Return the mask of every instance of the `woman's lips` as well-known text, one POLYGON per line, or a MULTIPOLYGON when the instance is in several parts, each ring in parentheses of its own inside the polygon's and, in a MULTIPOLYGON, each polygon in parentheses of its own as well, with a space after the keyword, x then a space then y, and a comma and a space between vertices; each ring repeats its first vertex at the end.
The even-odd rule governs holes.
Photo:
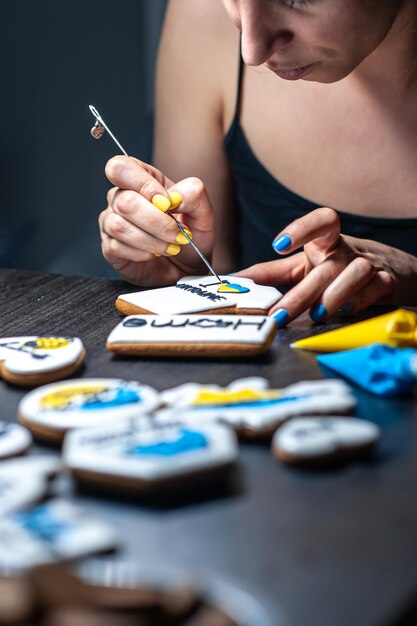
POLYGON ((283 68, 279 69, 274 69, 272 70, 275 74, 281 78, 288 80, 296 80, 301 78, 307 75, 311 71, 315 64, 311 64, 306 66, 296 68, 288 69, 283 68))

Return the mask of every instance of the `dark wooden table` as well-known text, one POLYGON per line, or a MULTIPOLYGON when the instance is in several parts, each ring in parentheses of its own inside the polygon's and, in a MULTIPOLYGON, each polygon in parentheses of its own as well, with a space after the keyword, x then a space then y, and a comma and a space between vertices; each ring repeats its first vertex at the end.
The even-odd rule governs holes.
MULTIPOLYGON (((118 557, 124 560, 188 570, 229 581, 253 595, 265 608, 273 626, 365 626, 400 623, 398 616, 412 604, 417 588, 417 403, 411 399, 382 400, 356 390, 359 403, 357 415, 375 421, 382 429, 381 445, 372 461, 351 464, 325 471, 303 471, 283 466, 273 457, 266 443, 242 443, 239 470, 225 488, 204 490, 197 495, 156 503, 147 503, 77 492, 70 483, 67 494, 116 526, 125 543, 118 557)), ((1 336, 36 334, 62 334, 80 336, 87 347, 87 360, 81 375, 117 377, 139 380, 160 390, 190 381, 226 384, 237 378, 254 375, 265 376, 272 386, 280 387, 304 379, 323 378, 313 354, 297 352, 288 347, 289 342, 311 333, 311 323, 305 317, 280 332, 270 353, 256 360, 199 360, 117 359, 104 349, 106 336, 121 318, 113 304, 116 295, 133 289, 119 281, 50 275, 23 271, 0 270, 1 313, 1 336)), ((25 391, 0 382, 1 419, 14 421, 18 403, 25 391)), ((327 326, 340 326, 340 320, 327 326)))

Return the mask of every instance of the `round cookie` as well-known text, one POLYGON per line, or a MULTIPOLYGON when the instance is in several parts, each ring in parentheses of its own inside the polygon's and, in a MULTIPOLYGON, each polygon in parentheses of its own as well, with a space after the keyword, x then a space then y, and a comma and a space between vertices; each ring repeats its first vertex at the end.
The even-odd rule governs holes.
POLYGON ((304 417, 291 420, 280 428, 275 434, 272 441, 272 452, 282 461, 292 464, 308 464, 343 458, 361 456, 370 452, 377 442, 380 436, 380 430, 374 423, 353 417, 304 417))
POLYGON ((0 460, 6 459, 24 454, 30 447, 32 443, 32 437, 29 431, 25 428, 17 424, 0 421, 0 460))
POLYGON ((63 450, 64 463, 78 480, 103 486, 140 491, 150 491, 173 485, 186 481, 194 482, 229 468, 236 462, 238 451, 236 436, 229 428, 218 424, 199 426, 169 425, 151 426, 139 418, 131 418, 115 424, 80 430, 71 431, 65 439, 63 450))
POLYGON ((156 421, 163 423, 177 421, 193 425, 205 423, 220 422, 231 426, 241 435, 253 437, 263 437, 272 435, 283 422, 295 416, 312 413, 323 414, 347 413, 355 408, 356 400, 347 384, 338 380, 317 380, 300 382, 282 389, 269 389, 265 378, 238 379, 225 388, 215 385, 204 385, 189 383, 166 391, 161 394, 165 408, 156 413, 156 421))
POLYGON ((39 474, 25 474, 21 472, 13 472, 13 470, 9 472, 0 472, 0 517, 28 506, 38 501, 46 495, 47 489, 47 481, 39 474))
POLYGON ((23 398, 18 407, 18 420, 28 428, 35 436, 53 443, 61 443, 66 431, 75 428, 82 428, 120 421, 122 418, 141 415, 154 409, 159 403, 159 395, 152 387, 132 381, 104 378, 90 379, 86 378, 59 382, 44 386, 30 392, 23 398))
POLYGON ((58 380, 72 375, 83 363, 85 356, 85 350, 82 342, 79 338, 32 336, 0 338, 0 376, 10 383, 23 386, 37 386, 58 380))

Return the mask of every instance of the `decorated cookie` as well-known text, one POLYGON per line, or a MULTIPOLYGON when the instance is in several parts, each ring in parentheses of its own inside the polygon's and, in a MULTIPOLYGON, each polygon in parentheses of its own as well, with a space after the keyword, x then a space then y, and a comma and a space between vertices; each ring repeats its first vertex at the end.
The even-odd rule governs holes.
POLYGON ((112 352, 131 355, 182 356, 246 356, 263 352, 269 348, 276 333, 276 325, 272 318, 265 316, 172 315, 166 316, 134 315, 126 318, 120 322, 108 337, 106 347, 112 352))
POLYGON ((63 454, 65 464, 79 480, 142 490, 147 490, 187 478, 203 477, 213 472, 230 467, 236 460, 238 452, 236 438, 233 432, 224 426, 215 424, 202 426, 168 425, 152 426, 139 418, 131 418, 120 423, 93 428, 73 431, 67 435, 64 445, 63 454))
POLYGON ((417 313, 403 309, 398 310, 341 328, 296 341, 291 345, 296 348, 321 352, 333 352, 352 349, 377 343, 398 347, 417 346, 417 313))
POLYGON ((5 459, 23 454, 29 449, 32 443, 32 437, 29 431, 25 428, 17 424, 0 421, 0 460, 5 459))
POLYGON ((26 475, 22 472, 17 472, 11 471, 7 473, 4 471, 0 471, 0 517, 14 511, 24 508, 38 501, 47 494, 47 482, 40 474, 26 475))
POLYGON ((120 295, 116 302, 116 307, 123 313, 127 315, 136 314, 148 314, 167 315, 211 313, 221 314, 258 315, 265 315, 271 306, 283 296, 276 288, 258 285, 250 279, 221 276, 222 282, 218 283, 212 276, 183 277, 173 286, 120 295))
POLYGON ((57 380, 71 375, 81 366, 85 357, 85 350, 80 338, 31 336, 29 337, 12 337, 0 339, 0 376, 11 383, 26 386, 36 386, 57 380))
POLYGON ((152 388, 134 381, 128 381, 106 378, 90 379, 84 378, 71 380, 44 386, 30 392, 21 401, 18 408, 18 418, 20 422, 28 427, 36 437, 58 443, 62 441, 66 431, 73 428, 80 428, 121 421, 124 417, 141 415, 155 408, 159 403, 158 393, 152 388))
POLYGON ((285 424, 275 433, 272 443, 272 449, 275 455, 286 463, 299 464, 315 462, 342 457, 353 457, 362 455, 369 452, 379 439, 380 433, 379 428, 371 422, 351 417, 304 417, 291 420, 285 424))
POLYGON ((58 560, 70 560, 98 552, 108 551, 116 546, 118 541, 114 531, 106 524, 91 517, 80 508, 66 501, 57 499, 25 512, 16 513, 0 519, 0 569, 11 567, 17 570, 25 571, 33 566, 58 560))
POLYGON ((383 397, 393 397, 399 395, 411 393, 417 386, 417 350, 413 348, 397 348, 380 344, 376 344, 361 348, 333 353, 318 355, 317 359, 319 363, 370 392, 383 397))
POLYGON ((0 475, 14 473, 26 475, 37 475, 46 480, 54 478, 63 470, 63 466, 61 457, 50 454, 43 455, 29 455, 1 461, 0 464, 0 475))
POLYGON ((291 417, 315 412, 320 414, 345 413, 355 408, 356 401, 349 387, 344 382, 336 380, 321 380, 301 382, 282 389, 269 389, 267 381, 261 378, 238 379, 226 388, 215 385, 201 385, 194 383, 189 383, 162 393, 162 402, 169 407, 158 411, 156 419, 162 423, 175 420, 194 425, 216 421, 228 424, 241 434, 253 436, 262 436, 272 434, 281 423, 291 417))

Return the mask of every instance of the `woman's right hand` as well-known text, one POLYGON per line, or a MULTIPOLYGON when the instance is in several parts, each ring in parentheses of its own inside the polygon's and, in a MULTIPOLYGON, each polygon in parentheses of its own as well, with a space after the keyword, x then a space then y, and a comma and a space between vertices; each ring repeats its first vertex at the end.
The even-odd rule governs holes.
POLYGON ((173 219, 164 212, 170 210, 189 233, 196 245, 207 258, 211 259, 214 242, 214 214, 203 183, 198 178, 187 178, 175 184, 154 167, 131 157, 115 156, 106 164, 106 176, 114 186, 108 193, 108 208, 100 214, 99 221, 103 255, 110 264, 129 282, 145 286, 174 284, 184 275, 206 274, 207 270, 200 258, 181 232, 173 219))

